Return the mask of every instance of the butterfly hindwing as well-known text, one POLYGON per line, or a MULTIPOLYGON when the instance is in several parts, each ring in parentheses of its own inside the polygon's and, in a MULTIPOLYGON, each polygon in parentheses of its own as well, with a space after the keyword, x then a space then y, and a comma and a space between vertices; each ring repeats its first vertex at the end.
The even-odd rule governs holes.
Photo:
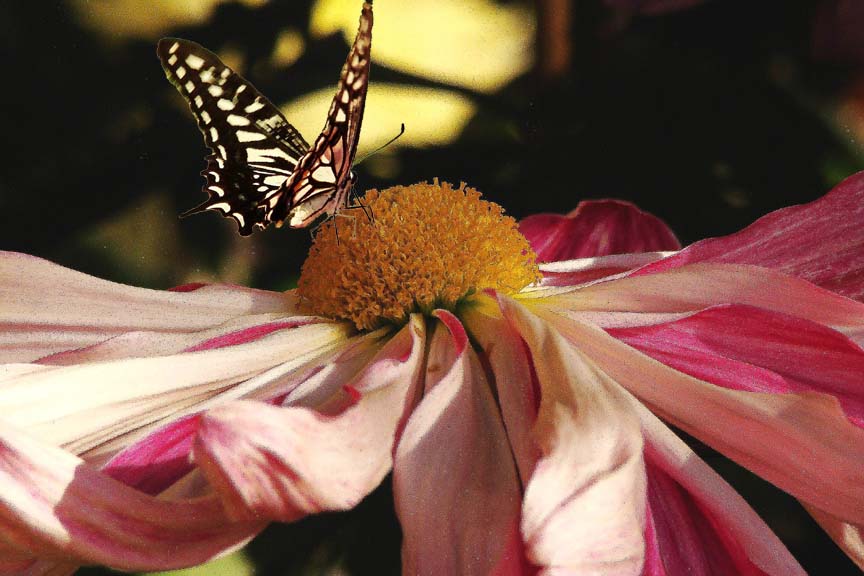
POLYGON ((206 210, 215 210, 237 221, 241 234, 246 235, 267 225, 261 200, 279 189, 292 174, 299 160, 310 147, 296 129, 288 123, 276 107, 241 76, 230 69, 212 52, 191 41, 165 37, 158 43, 157 52, 167 76, 187 101, 211 152, 207 159, 207 168, 202 172, 206 180, 204 188, 210 199, 183 215, 206 210))
POLYGON ((330 107, 324 128, 307 154, 300 159, 293 175, 285 182, 280 190, 270 193, 262 202, 265 207, 267 221, 280 223, 287 218, 289 226, 296 228, 305 227, 322 215, 333 214, 346 205, 354 179, 351 168, 355 157, 364 110, 369 77, 371 50, 371 33, 373 21, 371 1, 363 5, 358 33, 341 72, 338 88, 330 107))

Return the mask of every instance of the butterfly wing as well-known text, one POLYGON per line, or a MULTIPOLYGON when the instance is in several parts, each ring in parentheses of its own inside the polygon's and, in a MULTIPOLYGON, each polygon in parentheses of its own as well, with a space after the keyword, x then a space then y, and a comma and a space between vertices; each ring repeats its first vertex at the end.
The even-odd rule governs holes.
POLYGON ((301 158, 294 173, 283 185, 280 190, 269 193, 262 202, 268 222, 272 221, 279 225, 288 218, 289 227, 298 228, 306 227, 323 214, 333 214, 346 204, 354 178, 351 168, 355 157, 363 116, 369 77, 371 49, 371 32, 373 23, 372 2, 368 1, 363 5, 358 32, 341 73, 337 90, 328 113, 324 128, 307 154, 301 158))
POLYGON ((256 228, 265 228, 267 223, 260 201, 270 194, 278 191, 293 172, 300 158, 309 151, 309 146, 296 129, 288 122, 274 105, 241 76, 230 69, 213 53, 194 42, 173 38, 164 38, 158 42, 157 52, 167 77, 187 101, 208 146, 211 151, 207 158, 207 167, 202 173, 206 180, 204 187, 209 196, 208 200, 183 214, 183 216, 207 210, 214 210, 237 221, 241 235, 248 235, 256 228))

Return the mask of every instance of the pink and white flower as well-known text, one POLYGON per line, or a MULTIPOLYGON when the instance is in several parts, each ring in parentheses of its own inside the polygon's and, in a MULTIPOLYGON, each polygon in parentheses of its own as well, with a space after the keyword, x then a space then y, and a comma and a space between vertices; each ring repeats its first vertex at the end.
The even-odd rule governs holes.
POLYGON ((859 173, 816 202, 771 213, 741 232, 677 250, 677 240, 657 219, 616 201, 596 203, 549 228, 527 219, 522 226, 540 256, 551 244, 580 257, 543 264, 544 282, 531 284, 533 257, 510 222, 468 190, 424 184, 367 196, 377 218, 373 225, 358 219, 357 242, 329 243, 326 225, 319 234, 298 292, 277 293, 224 285, 188 286, 170 292, 134 288, 94 278, 24 254, 0 254, 0 573, 61 573, 92 562, 130 571, 190 566, 241 546, 268 523, 353 507, 392 471, 396 508, 403 531, 402 570, 408 574, 804 574, 797 562, 748 504, 667 426, 669 422, 795 496, 859 566, 864 567, 864 381, 864 175, 859 173), (413 299, 402 320, 392 303, 406 295, 413 299), (526 285, 514 286, 516 262, 524 264, 526 285), (583 230, 574 247, 567 228, 583 230), (449 290, 467 278, 470 291, 449 290))

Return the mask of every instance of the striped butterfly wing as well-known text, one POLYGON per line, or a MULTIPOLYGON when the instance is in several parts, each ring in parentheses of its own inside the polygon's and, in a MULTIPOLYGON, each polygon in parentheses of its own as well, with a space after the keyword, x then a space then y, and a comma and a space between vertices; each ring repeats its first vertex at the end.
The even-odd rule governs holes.
POLYGON ((294 171, 299 159, 308 153, 309 146, 296 129, 288 122, 274 105, 241 76, 230 69, 213 53, 194 42, 173 38, 164 38, 158 42, 157 52, 167 77, 187 101, 211 152, 207 157, 207 166, 202 173, 206 180, 204 187, 209 199, 181 216, 208 210, 214 210, 237 221, 241 235, 248 235, 257 228, 262 229, 267 225, 266 213, 260 201, 278 191, 294 171))
POLYGON ((288 178, 280 189, 269 193, 262 202, 266 213, 266 220, 280 226, 287 218, 290 228, 305 228, 322 215, 332 215, 347 204, 355 178, 352 167, 357 148, 364 110, 369 77, 371 49, 371 32, 373 23, 372 2, 367 0, 363 5, 358 32, 341 73, 337 90, 330 107, 324 128, 309 151, 301 158, 293 174, 288 178))

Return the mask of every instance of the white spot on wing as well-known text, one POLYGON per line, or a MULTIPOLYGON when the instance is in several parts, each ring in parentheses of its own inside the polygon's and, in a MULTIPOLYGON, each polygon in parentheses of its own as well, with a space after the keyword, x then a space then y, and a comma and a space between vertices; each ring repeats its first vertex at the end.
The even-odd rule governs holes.
POLYGON ((208 93, 214 97, 218 97, 222 95, 223 94, 223 90, 220 86, 214 85, 208 85, 208 93))
POLYGON ((310 222, 310 217, 317 213, 330 202, 331 197, 326 195, 321 195, 309 201, 297 205, 289 214, 289 226, 295 228, 307 226, 310 222))
POLYGON ((331 184, 335 183, 335 175, 332 169, 324 166, 322 166, 317 168, 312 172, 311 177, 317 181, 331 184))
POLYGON ((347 90, 343 90, 340 96, 340 99, 343 104, 347 104, 349 101, 349 95, 347 90))
POLYGON ((221 211, 224 213, 228 213, 231 209, 230 204, 222 202, 224 203, 217 203, 212 205, 208 207, 208 209, 221 211))
POLYGON ((208 185, 208 190, 210 190, 214 192, 217 196, 221 197, 225 195, 225 192, 223 188, 219 186, 213 185, 209 186, 208 185))
POLYGON ((211 67, 201 73, 200 76, 202 81, 209 84, 213 82, 214 78, 214 67, 211 67))
POLYGON ((277 187, 282 185, 285 181, 287 177, 274 175, 272 176, 268 176, 264 178, 264 183, 272 187, 277 187))
POLYGON ((263 140, 267 137, 265 135, 258 132, 254 132, 239 130, 235 133, 239 142, 250 142, 263 140))
POLYGON ((244 109, 246 113, 252 113, 256 112, 261 109, 264 108, 264 104, 257 97, 256 100, 251 104, 245 107, 244 109))
POLYGON ((218 141, 218 132, 215 127, 210 127, 210 133, 211 139, 214 143, 218 141))
POLYGON ((174 54, 177 50, 179 47, 179 43, 175 41, 169 49, 169 54, 174 54))
POLYGON ((247 155, 247 162, 252 163, 258 162, 265 163, 270 163, 274 162, 274 158, 278 158, 286 160, 293 164, 297 161, 282 150, 278 148, 258 149, 250 147, 246 149, 247 155))
POLYGON ((232 215, 238 222, 241 227, 245 227, 245 219, 243 215, 235 211, 232 215))
POLYGON ((247 126, 251 123, 246 117, 234 114, 230 114, 227 118, 228 123, 233 126, 247 126))
POLYGON ((235 106, 231 100, 225 99, 219 99, 217 102, 217 106, 220 110, 227 111, 233 110, 235 106))
POLYGON ((185 84, 185 89, 190 93, 194 91, 195 86, 193 82, 188 80, 185 84))
MULTIPOLYGON (((200 113, 201 117, 205 123, 205 124, 209 124, 212 120, 211 116, 209 114, 206 110, 202 110, 200 113)), ((198 99, 202 98, 200 96, 196 96, 197 100, 198 99)))
MULTIPOLYGON (((203 99, 200 95, 196 95, 194 98, 194 102, 196 106, 196 107, 201 108, 203 105, 203 99)), ((202 117, 203 115, 206 111, 202 111, 202 117)))
POLYGON ((191 68, 195 70, 199 70, 204 64, 204 60, 198 56, 193 54, 189 54, 185 59, 185 63, 191 68))
POLYGON ((346 115, 343 109, 341 108, 340 107, 336 115, 336 122, 344 122, 346 119, 346 115))
MULTIPOLYGON (((222 159, 227 159, 227 153, 225 147, 221 145, 218 145, 217 148, 220 155, 222 159)), ((221 165, 220 168, 222 167, 221 165)))
POLYGON ((186 69, 182 66, 178 66, 175 71, 176 76, 177 75, 178 79, 182 79, 185 77, 186 73, 186 69))
POLYGON ((172 66, 176 63, 178 58, 177 57, 176 55, 172 54, 168 59, 168 64, 172 66))

